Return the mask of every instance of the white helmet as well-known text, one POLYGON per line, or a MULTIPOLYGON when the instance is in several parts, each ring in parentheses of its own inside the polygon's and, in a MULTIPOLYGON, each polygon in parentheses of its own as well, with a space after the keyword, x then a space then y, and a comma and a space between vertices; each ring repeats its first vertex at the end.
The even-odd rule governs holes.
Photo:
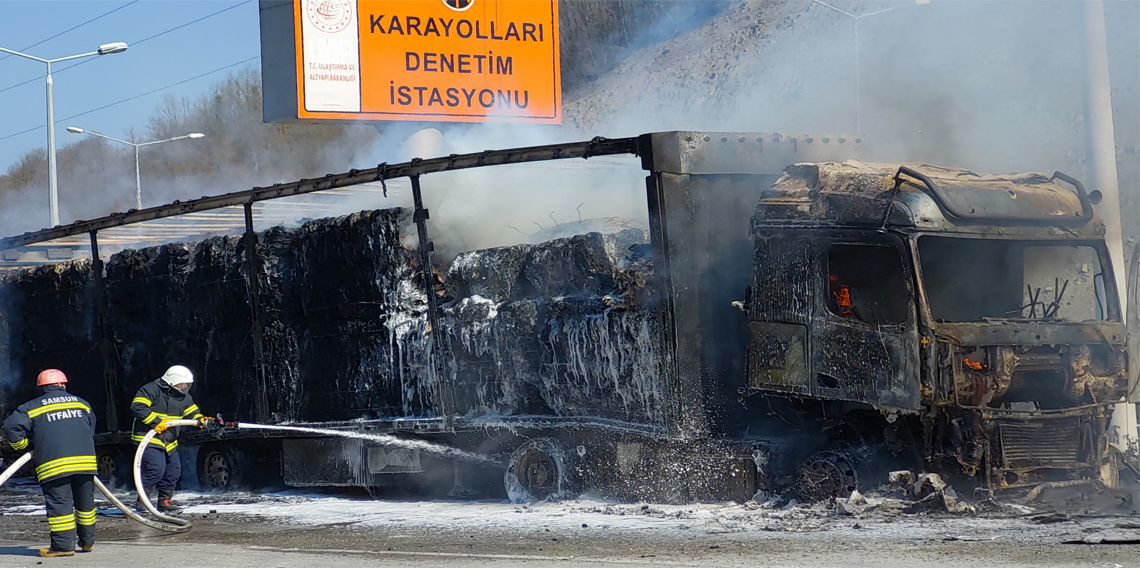
POLYGON ((161 378, 165 383, 172 387, 184 383, 188 384, 193 382, 193 373, 187 368, 180 365, 174 365, 167 370, 161 378))

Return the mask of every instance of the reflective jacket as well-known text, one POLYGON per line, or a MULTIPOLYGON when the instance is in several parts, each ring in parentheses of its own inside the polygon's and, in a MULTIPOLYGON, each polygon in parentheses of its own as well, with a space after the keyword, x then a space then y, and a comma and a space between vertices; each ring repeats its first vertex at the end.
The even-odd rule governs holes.
POLYGON ((96 419, 89 404, 81 398, 67 392, 65 388, 58 386, 46 386, 39 397, 21 405, 4 423, 4 437, 16 451, 26 449, 31 445, 37 466, 35 470, 37 479, 42 482, 75 474, 95 474, 97 470, 94 439, 96 419))
MULTIPOLYGON (((197 419, 203 416, 189 394, 181 392, 160 380, 155 380, 142 386, 137 392, 130 407, 131 411, 135 418, 132 429, 132 440, 138 444, 153 427, 164 421, 184 419, 197 419)), ((150 443, 169 452, 174 450, 178 444, 179 428, 173 427, 151 438, 150 443)))

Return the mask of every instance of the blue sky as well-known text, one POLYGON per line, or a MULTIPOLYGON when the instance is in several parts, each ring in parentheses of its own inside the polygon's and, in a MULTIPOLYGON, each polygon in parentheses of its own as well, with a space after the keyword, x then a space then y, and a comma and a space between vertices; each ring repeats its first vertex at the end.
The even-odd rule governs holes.
MULTIPOLYGON (((143 137, 153 109, 166 95, 193 98, 238 66, 213 73, 64 122, 60 120, 184 81, 235 63, 260 56, 257 1, 169 0, 112 1, 0 0, 0 46, 50 60, 91 51, 101 44, 120 40, 132 45, 125 53, 89 58, 72 70, 61 70, 77 62, 64 62, 53 66, 57 148, 79 140, 79 135, 67 133, 64 126, 75 126, 122 138, 133 128, 143 137), (186 24, 190 24, 146 41, 140 41, 186 24), (89 23, 84 23, 117 8, 121 9, 89 23), (63 35, 29 47, 64 31, 63 35), (226 10, 196 23, 189 22, 226 10)), ((43 63, 0 53, 0 176, 24 153, 46 145, 46 107, 43 63), (32 128, 31 132, 13 135, 32 128)), ((258 66, 259 58, 242 65, 258 66)))

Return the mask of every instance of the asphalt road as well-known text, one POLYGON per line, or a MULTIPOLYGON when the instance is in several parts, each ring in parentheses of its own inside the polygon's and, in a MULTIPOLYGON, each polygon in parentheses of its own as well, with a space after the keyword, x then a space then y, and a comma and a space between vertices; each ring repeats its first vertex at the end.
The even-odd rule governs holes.
POLYGON ((497 502, 381 500, 364 495, 336 495, 307 493, 182 495, 195 529, 182 535, 167 535, 140 526, 115 513, 98 517, 99 542, 94 552, 61 559, 38 559, 36 549, 46 544, 47 532, 40 496, 28 488, 11 492, 0 489, 0 566, 101 566, 125 568, 190 567, 194 566, 292 568, 376 566, 592 566, 607 565, 670 566, 884 567, 1130 567, 1140 567, 1140 544, 1065 544, 1140 541, 1140 518, 1080 514, 964 517, 947 515, 843 516, 821 507, 758 508, 755 504, 710 504, 698 505, 616 504, 585 500, 523 506, 497 502))
POLYGON ((387 566, 504 566, 548 567, 587 566, 693 566, 821 568, 936 566, 942 568, 983 566, 1006 567, 1137 566, 1140 550, 1117 550, 1110 554, 1049 554, 1019 559, 1003 557, 1007 551, 930 547, 891 546, 869 550, 839 542, 830 550, 811 549, 775 552, 745 548, 713 554, 698 552, 690 555, 589 557, 476 553, 445 553, 426 551, 372 551, 316 548, 306 549, 229 545, 144 542, 105 542, 90 554, 78 554, 74 558, 41 559, 24 543, 0 541, 0 566, 29 566, 152 568, 159 566, 193 567, 308 568, 331 565, 340 568, 387 566))

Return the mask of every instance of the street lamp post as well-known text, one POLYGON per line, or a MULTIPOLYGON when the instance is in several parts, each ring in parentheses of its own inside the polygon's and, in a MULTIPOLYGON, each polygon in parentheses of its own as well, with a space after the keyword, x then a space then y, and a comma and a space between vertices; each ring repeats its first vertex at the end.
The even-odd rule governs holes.
MULTIPOLYGON (((856 109, 856 132, 862 132, 861 123, 861 90, 859 40, 859 21, 864 18, 909 6, 911 3, 894 6, 863 14, 856 15, 840 9, 832 5, 819 0, 811 0, 815 3, 842 14, 854 20, 854 48, 856 83, 855 89, 856 109)), ((913 5, 924 5, 929 4, 931 0, 914 0, 913 5)))
POLYGON ((44 59, 0 47, 0 51, 14 55, 30 59, 46 64, 47 126, 48 150, 49 203, 50 227, 59 226, 57 178, 53 98, 53 80, 51 70, 51 64, 91 56, 112 54, 124 52, 129 48, 125 42, 114 42, 99 46, 96 51, 55 59, 44 59))
POLYGON ((185 135, 159 140, 141 143, 135 143, 76 127, 70 126, 65 129, 69 132, 77 134, 86 134, 99 137, 132 146, 134 150, 135 160, 136 186, 136 209, 142 209, 141 184, 139 161, 139 148, 145 146, 153 145, 185 139, 194 139, 203 138, 205 135, 201 133, 192 133, 185 135))

